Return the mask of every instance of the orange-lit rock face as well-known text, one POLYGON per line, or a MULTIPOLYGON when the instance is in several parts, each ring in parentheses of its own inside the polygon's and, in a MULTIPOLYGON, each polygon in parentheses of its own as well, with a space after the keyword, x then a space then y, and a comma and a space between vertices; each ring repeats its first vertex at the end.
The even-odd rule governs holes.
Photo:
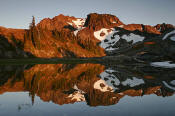
POLYGON ((165 23, 161 24, 157 24, 156 26, 153 26, 159 31, 162 33, 163 33, 172 29, 174 29, 174 26, 170 24, 166 24, 165 23))
POLYGON ((27 31, 24 29, 14 29, 2 27, 0 27, 0 35, 4 35, 5 37, 9 38, 13 35, 17 40, 21 40, 23 43, 24 39, 24 33, 27 31))
MULTIPOLYGON (((131 69, 131 70, 119 68, 115 70, 109 69, 105 69, 104 65, 96 64, 78 64, 74 65, 70 64, 39 64, 37 65, 31 66, 27 68, 20 66, 16 67, 12 66, 3 67, 4 71, 5 72, 1 71, 1 75, 6 78, 0 78, 0 94, 7 92, 17 92, 28 91, 32 99, 32 102, 34 102, 34 96, 36 95, 40 97, 43 101, 47 102, 52 101, 52 102, 60 105, 78 102, 87 102, 87 104, 91 106, 108 105, 112 105, 120 102, 120 99, 127 95, 128 96, 140 96, 154 94, 160 96, 170 96, 174 94, 173 88, 172 83, 174 78, 167 77, 163 70, 160 74, 162 77, 157 73, 150 74, 149 77, 154 75, 154 78, 146 78, 148 74, 142 74, 142 67, 140 71, 131 69), (172 87, 166 86, 165 82, 172 86, 172 87), (107 85, 110 89, 106 89, 107 85), (99 86, 96 86, 98 82, 99 86), (5 76, 2 75, 5 74, 5 76)), ((169 72, 173 77, 174 72, 169 72)))
MULTIPOLYGON (((47 18, 43 19, 37 26, 39 28, 50 30, 56 30, 54 29, 59 30, 60 30, 64 28, 64 27, 69 25, 75 28, 77 28, 77 24, 76 26, 75 23, 72 23, 78 19, 74 17, 65 16, 61 14, 57 16, 56 15, 53 19, 47 18)), ((84 19, 80 20, 82 19, 79 20, 81 21, 84 19)), ((79 25, 81 26, 84 24, 79 25)))
POLYGON ((120 25, 124 25, 123 24, 116 16, 107 14, 99 14, 93 13, 88 15, 84 26, 89 28, 90 29, 95 31, 100 30, 100 29, 105 27, 106 28, 111 28, 116 27, 120 25))
POLYGON ((126 26, 125 24, 124 29, 128 30, 133 31, 137 30, 143 32, 155 34, 161 34, 161 32, 154 27, 149 25, 135 24, 129 24, 127 25, 126 26))
MULTIPOLYGON (((47 18, 44 19, 35 26, 34 20, 29 27, 29 29, 12 29, 0 27, 0 47, 4 49, 0 49, 0 58, 21 58, 38 57, 43 58, 82 57, 102 57, 107 55, 123 54, 127 53, 120 53, 123 51, 129 51, 124 49, 132 48, 136 49, 135 43, 140 43, 144 41, 146 45, 154 45, 154 41, 161 40, 158 43, 162 42, 162 38, 164 34, 174 29, 174 26, 169 24, 159 24, 153 27, 154 26, 139 24, 130 24, 126 25, 120 21, 118 17, 108 14, 103 14, 91 13, 85 18, 78 18, 67 16, 62 15, 55 16, 53 19, 47 18), (149 41, 152 39, 153 44, 149 41)), ((132 52, 132 55, 136 55, 138 53, 132 52)), ((173 44, 171 49, 173 53, 173 44)), ((142 49, 141 47, 137 49, 142 49)), ((139 44, 143 46, 145 45, 139 44)), ((164 48, 165 50, 168 48, 164 48)))
POLYGON ((124 28, 127 30, 133 31, 136 30, 143 31, 142 25, 140 24, 127 24, 129 25, 125 25, 124 28))

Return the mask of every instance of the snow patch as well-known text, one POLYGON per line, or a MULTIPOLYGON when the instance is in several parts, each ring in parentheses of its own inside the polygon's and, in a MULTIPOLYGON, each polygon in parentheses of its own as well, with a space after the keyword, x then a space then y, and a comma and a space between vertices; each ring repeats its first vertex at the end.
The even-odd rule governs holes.
POLYGON ((175 68, 175 64, 171 64, 171 61, 165 61, 163 62, 153 62, 149 65, 156 67, 170 68, 175 68))
POLYGON ((117 71, 109 68, 109 69, 104 70, 107 72, 114 73, 112 72, 117 72, 117 71))
POLYGON ((113 88, 111 86, 107 85, 105 81, 101 79, 97 81, 94 83, 94 89, 97 89, 103 92, 105 92, 109 91, 113 92, 113 88), (104 86, 101 86, 102 85, 104 86))
POLYGON ((85 19, 81 19, 79 18, 76 20, 72 20, 72 21, 76 26, 78 29, 82 27, 84 25, 85 21, 85 19))
POLYGON ((163 82, 163 83, 166 87, 170 89, 175 90, 175 87, 170 86, 169 84, 164 81, 163 82))
POLYGON ((139 36, 141 35, 136 35, 132 33, 131 33, 127 36, 128 35, 123 35, 122 38, 126 40, 128 42, 132 41, 133 39, 133 44, 140 41, 143 41, 145 37, 139 36))
POLYGON ((123 28, 124 26, 125 25, 121 25, 117 27, 123 28))
MULTIPOLYGON (((172 34, 175 34, 175 30, 173 31, 172 31, 166 34, 163 38, 163 40, 168 39, 166 38, 172 34)), ((175 41, 174 39, 173 37, 173 41, 175 41)), ((171 38, 171 40, 172 40, 172 39, 171 38)))
POLYGON ((76 100, 77 102, 84 101, 85 101, 85 97, 84 96, 81 92, 77 91, 75 92, 74 93, 69 95, 67 98, 71 98, 71 100, 76 100))
POLYGON ((109 29, 105 28, 102 28, 101 30, 94 32, 94 36, 101 41, 100 46, 106 50, 106 51, 110 51, 118 49, 116 48, 112 48, 113 45, 118 41, 119 41, 120 37, 121 36, 117 35, 113 36, 115 32, 116 33, 120 31, 117 31, 113 28, 109 29), (100 36, 101 33, 105 34, 100 36))
POLYGON ((171 40, 174 41, 175 41, 175 36, 170 37, 171 40))
POLYGON ((99 31, 95 31, 94 34, 95 37, 101 41, 105 39, 106 39, 106 37, 110 34, 112 34, 114 29, 112 27, 112 31, 109 32, 110 29, 104 28, 100 29, 99 31), (102 33, 104 33, 104 35, 102 36, 99 35, 102 33))
POLYGON ((129 85, 131 87, 137 86, 143 84, 144 84, 144 80, 143 79, 139 79, 135 77, 132 77, 132 79, 128 79, 122 82, 122 85, 126 86, 129 85))
POLYGON ((174 80, 170 82, 170 84, 175 85, 175 80, 174 80))
POLYGON ((111 48, 112 47, 108 48, 109 46, 113 46, 116 42, 118 42, 120 38, 120 36, 119 35, 116 35, 114 36, 114 39, 111 39, 112 36, 113 34, 111 34, 106 37, 106 39, 104 41, 102 41, 100 45, 102 48, 106 49, 106 51, 109 51, 109 50, 114 50, 118 48, 111 48), (105 42, 107 40, 108 42, 105 42), (106 48, 107 48, 107 49, 106 48))
POLYGON ((67 22, 68 24, 72 26, 73 24, 69 22, 67 22))
POLYGON ((101 79, 97 81, 94 85, 95 90, 96 89, 98 89, 103 92, 109 91, 112 92, 114 92, 117 88, 118 90, 117 86, 121 84, 120 83, 119 79, 115 77, 116 76, 111 73, 116 72, 115 70, 110 69, 106 69, 105 71, 100 74, 100 77, 101 79), (103 86, 100 86, 101 85, 103 86))
POLYGON ((112 74, 113 69, 112 71, 111 69, 109 73, 108 70, 109 72, 109 69, 105 71, 100 74, 101 79, 105 80, 107 84, 113 88, 114 89, 116 89, 116 87, 114 87, 114 84, 117 85, 121 84, 120 83, 119 79, 115 77, 116 76, 112 74), (107 79, 108 80, 105 79, 106 77, 107 79))
POLYGON ((84 22, 85 24, 85 19, 77 18, 79 19, 73 20, 72 21, 77 28, 78 29, 74 31, 74 35, 76 36, 79 31, 85 28, 84 26, 83 28, 84 22))

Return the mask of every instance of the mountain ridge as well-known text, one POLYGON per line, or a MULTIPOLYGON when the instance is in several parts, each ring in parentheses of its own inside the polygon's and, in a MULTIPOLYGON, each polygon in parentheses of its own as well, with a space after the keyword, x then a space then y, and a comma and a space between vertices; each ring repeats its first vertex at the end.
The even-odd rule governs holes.
MULTIPOLYGON (((158 24, 154 26, 139 24, 125 24, 117 17, 113 15, 109 14, 102 14, 92 13, 88 14, 86 19, 80 18, 76 18, 72 16, 65 16, 61 14, 52 18, 45 18, 35 25, 35 22, 30 23, 34 23, 29 29, 12 29, 8 28, 0 27, 0 36, 4 38, 9 42, 6 44, 10 44, 16 48, 12 51, 13 55, 9 54, 4 56, 4 53, 9 49, 3 49, 3 52, 0 52, 0 56, 3 56, 7 58, 18 58, 19 54, 17 49, 19 49, 24 52, 30 53, 35 57, 45 58, 66 57, 102 57, 108 55, 110 50, 110 53, 117 49, 126 48, 129 46, 133 46, 132 41, 139 42, 137 39, 140 35, 145 38, 140 41, 145 41, 151 38, 159 38, 161 37, 175 28, 172 24, 158 24), (110 41, 107 44, 103 41, 110 41), (104 47, 105 44, 108 48, 104 47)), ((28 58, 32 56, 23 55, 22 52, 20 56, 26 56, 28 58)), ((6 48, 5 47, 1 45, 2 48, 6 48)), ((35 20, 33 17, 33 22, 35 20)))

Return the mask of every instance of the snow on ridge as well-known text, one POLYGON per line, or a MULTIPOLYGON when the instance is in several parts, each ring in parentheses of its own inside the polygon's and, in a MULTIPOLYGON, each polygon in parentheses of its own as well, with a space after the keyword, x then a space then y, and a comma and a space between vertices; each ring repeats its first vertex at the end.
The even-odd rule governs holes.
POLYGON ((170 86, 167 82, 163 81, 163 83, 166 87, 170 89, 175 90, 175 87, 170 86))
POLYGON ((71 22, 67 22, 68 24, 72 26, 73 24, 71 22))
POLYGON ((104 80, 101 79, 97 81, 94 83, 94 89, 97 89, 103 92, 107 92, 108 91, 113 92, 113 88, 107 84, 104 80), (101 87, 101 84, 103 84, 103 87, 101 87))
MULTIPOLYGON (((166 34, 163 38, 163 40, 168 39, 166 38, 172 34, 175 34, 175 30, 172 31, 166 34)), ((174 37, 170 40, 175 41, 175 37, 173 36, 174 37)))
POLYGON ((68 24, 72 26, 75 25, 78 29, 83 27, 84 23, 85 23, 85 19, 77 18, 79 19, 73 20, 71 21, 73 22, 67 22, 68 24))
POLYGON ((77 102, 84 101, 85 101, 85 97, 84 96, 81 92, 77 91, 75 92, 74 93, 69 95, 67 98, 71 98, 71 100, 76 100, 77 102))
POLYGON ((175 64, 171 64, 171 61, 165 61, 161 62, 153 62, 152 61, 151 66, 157 67, 168 68, 175 68, 175 64))
POLYGON ((76 26, 78 29, 82 27, 84 25, 85 21, 85 19, 77 18, 79 19, 73 20, 72 21, 76 26))
MULTIPOLYGON (((84 22, 85 24, 85 19, 77 18, 79 19, 73 20, 72 21, 77 28, 78 29, 74 31, 74 35, 76 36, 79 31, 85 28, 84 26, 83 28, 84 22)), ((70 24, 71 24, 71 23, 70 22, 70 24)), ((72 23, 72 25, 73 25, 73 24, 72 23)))
POLYGON ((128 35, 123 35, 122 38, 126 40, 128 42, 129 42, 133 40, 133 44, 140 41, 143 41, 145 37, 142 37, 142 36, 131 33, 127 36, 128 35))
POLYGON ((125 25, 120 25, 117 27, 123 28, 124 26, 125 25))
POLYGON ((110 33, 109 31, 110 29, 105 28, 101 28, 99 31, 95 31, 94 34, 95 37, 101 41, 106 39, 106 38, 109 34, 113 34, 114 33, 114 29, 112 27, 110 33), (104 35, 102 36, 99 35, 102 33, 104 33, 104 35))
POLYGON ((78 90, 68 96, 67 98, 71 98, 71 100, 75 100, 79 102, 81 101, 85 101, 85 97, 84 96, 85 92, 81 90, 76 86, 78 85, 74 85, 73 89, 74 88, 76 90, 78 90))

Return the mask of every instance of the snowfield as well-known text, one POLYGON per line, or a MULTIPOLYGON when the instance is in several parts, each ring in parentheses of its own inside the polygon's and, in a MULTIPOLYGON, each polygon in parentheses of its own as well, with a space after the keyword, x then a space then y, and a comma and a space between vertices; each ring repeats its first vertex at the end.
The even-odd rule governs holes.
MULTIPOLYGON (((117 30, 116 30, 113 28, 110 29, 104 28, 100 29, 99 31, 95 31, 94 33, 94 37, 101 41, 100 46, 106 50, 106 51, 110 51, 118 49, 119 48, 113 48, 112 46, 116 44, 120 39, 124 39, 128 42, 131 42, 132 40, 132 44, 134 44, 140 41, 142 41, 146 38, 139 35, 133 34, 135 33, 131 33, 128 35, 123 35, 120 37, 117 33, 121 31, 117 30)), ((124 25, 120 25, 121 27, 124 25)))
POLYGON ((113 74, 112 73, 117 71, 110 69, 106 69, 105 71, 100 74, 100 77, 101 79, 95 82, 94 85, 94 89, 97 89, 103 92, 108 92, 106 91, 113 92, 116 90, 118 90, 121 85, 124 86, 134 87, 137 86, 144 84, 145 84, 144 80, 142 79, 140 79, 136 77, 129 78, 125 80, 121 81, 113 74))
POLYGON ((76 20, 72 20, 72 21, 76 26, 78 29, 82 27, 84 25, 85 21, 85 19, 81 19, 79 18, 76 20))
POLYGON ((67 98, 71 98, 72 101, 75 100, 78 102, 83 101, 85 101, 85 97, 84 96, 85 92, 79 89, 78 88, 75 84, 74 87, 75 90, 78 90, 68 96, 67 98))
POLYGON ((103 92, 107 92, 108 91, 113 92, 113 88, 107 84, 104 80, 101 79, 97 81, 94 83, 94 89, 97 89, 103 92), (104 86, 101 86, 102 85, 104 86))
POLYGON ((100 46, 105 49, 106 49, 106 51, 112 50, 116 50, 113 48, 108 46, 111 46, 115 44, 120 38, 119 35, 116 35, 113 40, 112 38, 111 40, 111 37, 113 37, 113 34, 118 32, 120 31, 117 31, 113 28, 109 29, 105 28, 100 29, 102 30, 96 31, 94 32, 94 36, 101 41, 101 42, 100 46), (105 35, 101 36, 99 36, 103 33, 105 35), (106 39, 108 42, 105 42, 106 39))
POLYGON ((97 89, 103 92, 104 92, 108 91, 113 92, 118 89, 116 86, 120 85, 120 81, 114 76, 116 75, 110 74, 116 71, 111 69, 106 69, 105 71, 100 74, 101 79, 94 83, 94 89, 97 89), (99 86, 102 85, 104 86, 99 86))
POLYGON ((110 29, 104 28, 100 29, 99 31, 95 31, 94 33, 94 37, 95 37, 101 41, 107 38, 109 34, 114 34, 115 32, 113 28, 112 27, 110 32, 110 29), (99 35, 102 33, 104 33, 104 35, 102 36, 99 35))
POLYGON ((78 102, 83 101, 85 101, 85 98, 83 94, 78 91, 74 92, 74 93, 69 95, 67 98, 71 98, 72 101, 75 100, 78 102))
POLYGON ((72 26, 75 25, 77 29, 77 30, 74 31, 74 35, 76 36, 79 31, 85 28, 86 27, 83 27, 86 19, 79 18, 75 20, 72 20, 72 22, 67 22, 68 24, 72 26))

